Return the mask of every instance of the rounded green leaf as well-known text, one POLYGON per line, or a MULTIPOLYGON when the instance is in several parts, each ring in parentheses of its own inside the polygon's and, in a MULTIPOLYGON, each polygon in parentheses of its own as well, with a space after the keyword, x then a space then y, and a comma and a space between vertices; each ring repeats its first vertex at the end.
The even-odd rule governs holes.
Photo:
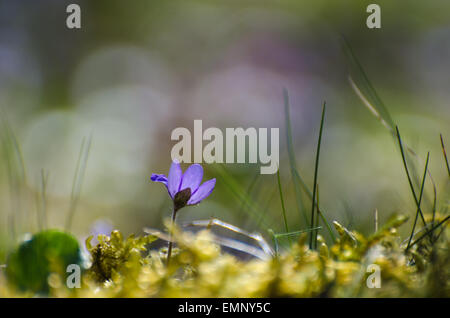
POLYGON ((47 230, 35 234, 31 239, 26 241, 21 244, 9 255, 7 264, 6 273, 9 282, 20 290, 41 293, 48 293, 49 289, 48 280, 48 276, 53 272, 65 273, 67 266, 71 264, 76 264, 81 266, 82 261, 81 252, 78 241, 72 235, 56 230, 47 230))

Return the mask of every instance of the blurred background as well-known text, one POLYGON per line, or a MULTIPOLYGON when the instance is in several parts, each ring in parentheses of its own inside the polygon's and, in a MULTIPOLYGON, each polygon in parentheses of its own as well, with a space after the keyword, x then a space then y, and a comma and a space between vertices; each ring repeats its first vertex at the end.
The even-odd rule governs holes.
MULTIPOLYGON (((366 108, 349 85, 347 62, 339 41, 341 34, 346 37, 408 143, 423 161, 417 169, 422 172, 427 151, 431 151, 430 168, 438 189, 439 209, 445 208, 447 174, 439 141, 440 132, 450 148, 450 3, 442 1, 380 1, 382 29, 371 30, 366 27, 366 7, 373 1, 226 0, 117 1, 3 0, 0 4, 0 98, 2 143, 0 165, 0 264, 12 245, 42 228, 65 228, 69 214, 73 213, 70 229, 81 240, 93 233, 107 233, 114 227, 126 233, 141 233, 144 227, 163 228, 163 220, 171 214, 171 203, 164 186, 150 182, 150 173, 167 173, 170 167, 171 133, 175 127, 193 128, 193 119, 203 119, 203 127, 280 127, 280 173, 290 231, 308 228, 297 208, 287 152, 282 89, 288 89, 291 102, 291 117, 297 167, 308 186, 312 189, 315 155, 322 104, 326 99, 327 109, 319 169, 320 203, 328 218, 366 234, 373 232, 374 210, 378 209, 381 224, 394 212, 415 215, 415 207, 397 146, 389 133, 366 108), (81 6, 81 29, 68 29, 66 8, 72 2, 81 6)), ((267 229, 285 232, 276 175, 259 175, 259 165, 204 165, 206 178, 217 177, 217 185, 212 195, 198 206, 185 208, 179 214, 179 222, 216 217, 251 231, 258 231, 267 236, 267 229), (252 202, 250 208, 243 197, 252 202)), ((432 197, 431 184, 427 183, 424 211, 430 213, 432 197)), ((311 201, 303 195, 303 204, 310 211, 311 201)))

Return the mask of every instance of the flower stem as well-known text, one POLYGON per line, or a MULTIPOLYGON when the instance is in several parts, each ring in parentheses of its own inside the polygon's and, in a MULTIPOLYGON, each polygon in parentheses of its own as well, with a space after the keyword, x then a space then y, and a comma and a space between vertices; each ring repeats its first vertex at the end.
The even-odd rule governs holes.
POLYGON ((169 231, 169 239, 168 246, 167 259, 166 266, 168 267, 169 265, 172 252, 173 242, 172 243, 173 237, 173 228, 175 225, 176 214, 178 210, 174 206, 173 208, 171 222, 171 227, 169 231))

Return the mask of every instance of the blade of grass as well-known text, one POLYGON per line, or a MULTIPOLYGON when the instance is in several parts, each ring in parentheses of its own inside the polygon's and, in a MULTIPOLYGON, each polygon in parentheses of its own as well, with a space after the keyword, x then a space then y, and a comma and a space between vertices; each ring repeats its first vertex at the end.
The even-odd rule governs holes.
MULTIPOLYGON (((316 218, 316 222, 315 226, 316 228, 319 227, 320 223, 319 217, 318 213, 319 214, 318 210, 320 205, 319 187, 318 183, 316 189, 317 194, 317 198, 316 211, 317 215, 316 218)), ((318 230, 315 230, 314 233, 314 249, 317 249, 317 242, 318 230)))
MULTIPOLYGON (((393 128, 395 124, 392 119, 387 109, 379 96, 376 92, 359 62, 356 57, 352 52, 350 53, 351 59, 355 60, 352 62, 357 64, 356 71, 353 72, 360 73, 359 77, 363 79, 361 84, 358 86, 351 75, 349 77, 349 81, 350 85, 356 94, 373 115, 379 120, 384 127, 388 129, 388 130, 395 140, 396 138, 396 134, 394 128, 393 128), (375 97, 369 101, 369 97, 363 93, 360 86, 368 86, 368 90, 373 93, 369 93, 375 97)), ((420 180, 419 176, 415 172, 415 165, 413 161, 406 155, 406 160, 409 161, 409 165, 413 168, 411 170, 413 174, 412 176, 417 186, 420 185, 420 180)), ((408 145, 404 144, 404 148, 415 158, 418 158, 417 154, 408 145)), ((351 51, 351 49, 347 41, 345 45, 351 51)))
MULTIPOLYGON (((361 64, 354 53, 348 40, 342 35, 341 40, 344 53, 347 57, 350 72, 349 81, 352 88, 363 103, 371 112, 389 131, 395 140, 397 139, 394 127, 395 123, 392 118, 382 100, 374 88, 369 79, 361 64)), ((409 153, 416 159, 420 161, 420 159, 414 151, 406 144, 402 145, 408 152, 403 154, 405 158, 404 161, 409 163, 412 175, 409 179, 413 180, 418 187, 420 184, 420 176, 416 173, 415 164, 407 154, 409 153)), ((431 181, 435 187, 431 172, 428 172, 431 181)), ((450 169, 449 171, 449 177, 450 175, 450 169)))
POLYGON ((374 226, 375 230, 374 233, 377 233, 378 231, 378 211, 379 210, 375 209, 374 216, 374 226))
POLYGON ((315 227, 303 230, 300 230, 287 233, 276 233, 274 234, 277 238, 289 236, 299 235, 301 234, 310 232, 321 229, 323 227, 319 226, 321 227, 315 227))
MULTIPOLYGON (((435 224, 435 220, 437 205, 437 189, 433 179, 431 175, 431 173, 429 173, 429 175, 433 188, 433 198, 432 215, 432 219, 431 224, 433 225, 435 224)), ((433 237, 430 238, 433 240, 433 237)))
POLYGON ((356 212, 351 206, 347 200, 342 200, 342 204, 344 212, 346 224, 345 227, 348 228, 353 228, 354 226, 354 214, 356 214, 356 212))
POLYGON ((69 210, 66 222, 65 230, 70 231, 73 219, 80 196, 84 177, 92 141, 92 136, 91 134, 85 148, 85 138, 83 138, 77 162, 76 167, 74 178, 72 186, 72 190, 70 203, 69 210))
POLYGON ((369 101, 361 91, 354 81, 352 77, 350 75, 348 79, 350 84, 350 85, 356 94, 361 100, 363 103, 369 110, 381 123, 384 126, 391 132, 393 132, 392 128, 391 128, 390 124, 388 124, 377 110, 369 101))
POLYGON ((419 196, 418 207, 412 229, 411 233, 407 246, 406 250, 408 250, 411 243, 412 239, 414 235, 415 230, 419 214, 419 211, 422 199, 425 182, 426 178, 429 160, 429 157, 430 153, 428 152, 426 161, 425 168, 423 176, 422 183, 419 196))
POLYGON ((4 110, 1 111, 3 119, 3 123, 5 130, 5 136, 8 140, 10 147, 13 148, 13 152, 15 156, 16 165, 17 171, 18 169, 17 175, 19 176, 19 180, 24 184, 26 183, 26 170, 22 151, 15 133, 11 126, 9 121, 4 110))
POLYGON ((35 195, 36 210, 37 222, 38 230, 41 231, 44 229, 43 222, 42 210, 41 203, 41 199, 39 191, 37 191, 36 190, 35 195))
MULTIPOLYGON (((249 197, 251 196, 253 191, 256 186, 260 176, 261 176, 260 171, 257 169, 253 178, 252 179, 252 180, 246 191, 246 192, 249 197)), ((244 210, 245 208, 245 204, 243 201, 239 209, 239 213, 237 214, 241 214, 244 210)))
POLYGON ((325 225, 329 233, 333 243, 335 243, 336 239, 335 235, 334 234, 330 224, 324 215, 322 210, 318 205, 317 210, 318 214, 322 220, 322 221, 325 225))
POLYGON ((26 170, 24 161, 22 151, 16 136, 14 132, 11 128, 9 128, 12 142, 15 154, 18 162, 18 166, 20 170, 20 180, 24 185, 26 182, 26 170))
POLYGON ((244 211, 251 217, 252 217, 255 222, 259 222, 266 228, 268 228, 268 224, 266 222, 265 218, 261 218, 260 211, 262 211, 252 199, 245 191, 235 179, 227 170, 223 165, 220 164, 213 167, 216 174, 218 174, 229 191, 234 195, 244 204, 249 208, 244 211))
POLYGON ((12 166, 10 151, 10 145, 8 137, 7 130, 5 129, 1 136, 2 138, 2 147, 3 151, 2 152, 4 157, 4 161, 6 165, 6 171, 8 178, 8 183, 10 195, 11 205, 11 209, 8 215, 8 228, 12 239, 14 242, 16 237, 15 228, 15 215, 14 211, 15 193, 15 182, 12 166))
POLYGON ((439 238, 445 229, 443 226, 440 231, 436 236, 434 242, 436 242, 439 238))
MULTIPOLYGON (((322 220, 325 224, 331 238, 334 244, 336 241, 336 237, 329 222, 326 217, 324 213, 322 208, 318 207, 317 208, 317 212, 318 211, 320 216, 322 220)), ((306 185, 296 171, 296 177, 300 179, 301 181, 302 186, 308 197, 312 200, 312 193, 308 187, 306 185)), ((316 204, 317 206, 317 201, 316 204)))
POLYGON ((400 150, 402 157, 403 163, 411 190, 413 196, 418 210, 425 227, 427 226, 426 222, 425 220, 417 197, 410 175, 406 161, 402 140, 399 131, 398 126, 396 126, 396 132, 398 140, 400 150))
MULTIPOLYGON (((412 247, 419 242, 424 238, 427 236, 442 225, 450 219, 450 216, 447 216, 447 217, 436 225, 431 228, 431 229, 427 231, 411 244, 409 247, 410 248, 412 247)), ((407 248, 406 251, 408 250, 407 248)))
POLYGON ((298 211, 303 217, 305 224, 310 224, 308 219, 301 195, 299 180, 295 175, 299 175, 296 164, 295 154, 292 137, 292 131, 290 115, 290 105, 288 91, 285 89, 283 89, 284 101, 285 120, 286 132, 287 144, 288 152, 291 174, 294 186, 295 197, 298 211))
POLYGON ((350 75, 349 80, 352 87, 366 106, 394 136, 394 122, 386 107, 371 83, 361 64, 354 53, 347 39, 342 35, 341 42, 345 54, 346 54, 349 65, 350 75), (356 83, 353 79, 357 79, 356 83))
POLYGON ((8 217, 9 229, 12 241, 15 241, 18 232, 27 230, 23 228, 24 223, 20 222, 20 217, 22 217, 22 192, 26 184, 26 175, 22 152, 14 132, 3 109, 1 109, 1 113, 3 130, 1 135, 4 158, 6 165, 11 204, 11 209, 8 217), (22 224, 21 229, 16 229, 22 224))
POLYGON ((47 228, 47 223, 46 202, 46 189, 48 177, 48 173, 46 174, 45 175, 44 169, 41 169, 40 179, 40 183, 41 191, 36 191, 37 216, 38 226, 39 230, 41 231, 47 228))
MULTIPOLYGON (((321 120, 320 124, 319 137, 317 147, 315 165, 314 175, 313 190, 312 200, 311 215, 311 226, 309 227, 313 228, 314 226, 315 209, 316 197, 317 180, 318 174, 318 170, 320 154, 320 149, 323 130, 324 121, 326 108, 326 103, 324 102, 323 104, 321 120)), ((310 249, 312 248, 313 242, 313 236, 311 232, 310 234, 309 245, 310 249)))
POLYGON ((47 221, 47 196, 46 198, 49 172, 45 173, 43 169, 41 171, 41 186, 42 192, 41 190, 42 210, 42 220, 43 227, 45 230, 48 226, 47 221))
POLYGON ((273 189, 268 196, 268 198, 265 204, 264 205, 263 211, 260 213, 260 217, 258 219, 256 223, 256 227, 260 227, 262 221, 265 220, 267 213, 271 203, 275 196, 277 191, 275 190, 277 189, 273 189))
POLYGON ((445 147, 442 134, 440 134, 441 147, 442 147, 443 154, 445 161, 446 165, 449 178, 450 178, 450 168, 445 147))
MULTIPOLYGON (((297 207, 299 212, 304 218, 305 224, 309 224, 308 217, 301 196, 301 188, 304 190, 308 197, 312 200, 312 193, 306 184, 306 183, 300 175, 296 166, 295 154, 293 144, 292 137, 292 133, 289 107, 290 109, 289 97, 288 92, 285 88, 283 91, 284 95, 285 115, 286 134, 287 140, 287 144, 289 159, 291 174, 294 186, 295 195, 297 207)), ((320 211, 321 218, 322 218, 326 225, 333 243, 336 241, 336 238, 329 223, 324 214, 323 211, 320 211)))
POLYGON ((275 257, 277 257, 279 252, 279 247, 278 240, 273 230, 272 229, 268 229, 268 232, 269 234, 272 238, 274 246, 274 253, 275 257))
POLYGON ((281 184, 279 168, 278 166, 277 172, 277 176, 278 186, 280 198, 282 210, 283 219, 284 221, 285 231, 288 232, 289 232, 288 224, 286 215, 286 211, 284 201, 282 189, 281 184))

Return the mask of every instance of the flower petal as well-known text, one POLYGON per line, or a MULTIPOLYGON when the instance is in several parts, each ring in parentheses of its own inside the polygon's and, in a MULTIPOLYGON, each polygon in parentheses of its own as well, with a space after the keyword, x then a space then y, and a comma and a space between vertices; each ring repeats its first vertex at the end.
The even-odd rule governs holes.
POLYGON ((170 169, 168 177, 167 185, 169 193, 172 198, 173 199, 175 195, 179 190, 182 178, 182 170, 180 165, 177 161, 173 161, 173 162, 170 169))
POLYGON ((167 186, 167 179, 165 175, 161 174, 152 174, 151 179, 151 180, 155 182, 160 182, 167 186))
POLYGON ((181 181, 180 191, 189 188, 191 189, 191 193, 194 193, 199 187, 201 183, 203 176, 203 169, 201 165, 199 164, 194 164, 190 166, 189 166, 187 170, 184 173, 182 177, 182 183, 181 181))
POLYGON ((187 204, 189 205, 193 205, 198 203, 210 195, 214 188, 215 186, 216 180, 215 178, 205 182, 201 185, 200 186, 195 193, 193 193, 187 204))

